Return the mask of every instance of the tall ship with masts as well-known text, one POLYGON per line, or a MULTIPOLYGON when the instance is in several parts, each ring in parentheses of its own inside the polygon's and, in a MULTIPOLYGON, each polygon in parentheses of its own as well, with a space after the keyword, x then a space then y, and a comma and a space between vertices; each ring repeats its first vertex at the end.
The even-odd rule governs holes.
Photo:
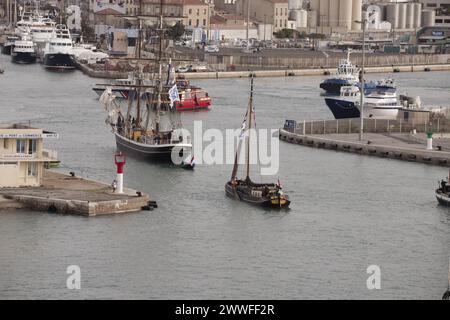
MULTIPOLYGON (((126 84, 129 93, 127 99, 117 100, 113 90, 116 85, 108 85, 100 99, 108 113, 106 123, 110 125, 115 138, 118 149, 126 153, 153 161, 174 162, 180 164, 187 158, 191 156, 192 146, 189 134, 182 127, 180 112, 176 107, 176 102, 180 99, 176 83, 176 78, 168 43, 165 38, 166 28, 169 23, 173 22, 176 18, 172 16, 168 17, 163 16, 164 0, 160 0, 160 8, 158 16, 141 14, 143 5, 139 1, 139 10, 136 16, 123 16, 137 22, 138 32, 138 37, 136 45, 136 53, 134 58, 113 58, 129 61, 136 65, 132 84, 126 84), (143 48, 145 44, 144 39, 148 38, 157 39, 153 51, 153 56, 149 58, 142 55, 143 48), (147 25, 155 23, 154 34, 144 34, 143 24, 147 25)), ((150 31, 146 28, 145 33, 150 31)))

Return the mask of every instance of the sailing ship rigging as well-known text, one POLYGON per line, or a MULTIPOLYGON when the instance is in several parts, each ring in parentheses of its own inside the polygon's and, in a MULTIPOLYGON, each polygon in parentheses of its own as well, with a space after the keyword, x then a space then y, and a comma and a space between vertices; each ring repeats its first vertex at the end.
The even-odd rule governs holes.
POLYGON ((251 85, 250 94, 247 111, 243 123, 242 130, 235 156, 234 164, 230 181, 227 182, 225 186, 225 191, 227 196, 252 204, 265 207, 278 208, 288 208, 290 204, 289 196, 282 191, 282 187, 279 181, 275 184, 271 183, 254 183, 250 177, 250 168, 251 142, 250 140, 251 136, 250 131, 255 125, 255 112, 253 104, 253 76, 251 76, 251 85), (246 175, 245 179, 238 179, 237 177, 239 165, 239 161, 242 145, 245 137, 246 145, 245 167, 246 175))
POLYGON ((124 60, 133 61, 136 65, 133 84, 127 84, 129 94, 124 103, 117 101, 112 89, 115 85, 109 85, 100 98, 108 113, 106 123, 110 125, 115 136, 118 149, 129 154, 139 156, 151 160, 174 161, 183 160, 191 154, 192 148, 190 137, 182 127, 180 114, 176 107, 176 101, 180 100, 175 80, 175 71, 172 65, 172 58, 166 49, 165 32, 165 18, 163 14, 164 0, 160 0, 160 12, 159 16, 141 15, 142 5, 140 1, 138 16, 123 16, 138 22, 138 36, 135 58, 117 58, 124 60), (157 42, 153 58, 142 57, 143 37, 143 21, 152 23, 157 18, 156 34, 157 42), (139 63, 143 61, 154 61, 154 66, 144 73, 144 66, 139 63))

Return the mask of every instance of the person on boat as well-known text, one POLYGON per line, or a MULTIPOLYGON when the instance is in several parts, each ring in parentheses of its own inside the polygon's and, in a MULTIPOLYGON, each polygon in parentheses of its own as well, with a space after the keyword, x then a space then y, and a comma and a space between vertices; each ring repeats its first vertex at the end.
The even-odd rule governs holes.
POLYGON ((441 181, 441 190, 444 192, 446 192, 446 189, 447 183, 443 178, 441 181))

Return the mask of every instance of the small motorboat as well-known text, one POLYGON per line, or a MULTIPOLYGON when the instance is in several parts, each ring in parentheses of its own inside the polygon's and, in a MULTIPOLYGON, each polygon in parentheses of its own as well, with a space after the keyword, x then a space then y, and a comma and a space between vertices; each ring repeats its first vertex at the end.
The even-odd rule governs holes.
POLYGON ((439 183, 439 187, 435 192, 436 197, 439 203, 440 204, 446 206, 450 206, 450 182, 449 184, 450 178, 450 173, 448 178, 442 179, 439 183))
POLYGON ((191 160, 186 162, 184 161, 182 161, 181 166, 183 169, 188 170, 194 170, 195 166, 194 156, 192 156, 191 160))

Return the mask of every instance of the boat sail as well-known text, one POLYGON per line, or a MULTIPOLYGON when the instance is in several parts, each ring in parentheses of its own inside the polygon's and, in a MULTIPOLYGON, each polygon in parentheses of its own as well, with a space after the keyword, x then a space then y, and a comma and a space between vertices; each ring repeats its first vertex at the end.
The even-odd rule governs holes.
POLYGON ((282 191, 282 187, 279 181, 275 184, 263 183, 258 184, 253 182, 250 177, 250 150, 251 146, 250 139, 251 135, 250 130, 254 124, 254 117, 253 94, 253 75, 251 78, 251 86, 250 95, 247 112, 244 118, 243 126, 241 135, 236 152, 233 169, 230 181, 227 182, 225 186, 225 191, 227 196, 252 204, 265 207, 280 208, 288 208, 290 204, 289 196, 282 191), (246 175, 245 179, 238 179, 237 177, 239 162, 243 139, 246 135, 246 152, 245 163, 246 175))
MULTIPOLYGON (((174 70, 171 58, 166 47, 167 41, 163 38, 166 32, 163 11, 164 0, 160 0, 160 16, 143 15, 139 14, 135 16, 126 16, 138 22, 138 36, 135 58, 120 58, 136 63, 136 68, 132 84, 126 84, 129 93, 127 99, 123 101, 117 101, 113 92, 114 85, 109 85, 100 98, 108 114, 106 121, 111 127, 116 139, 117 148, 123 152, 153 161, 162 161, 167 162, 171 160, 177 164, 181 163, 185 158, 189 157, 192 151, 192 145, 189 134, 183 129, 180 114, 175 105, 178 96, 174 70), (144 45, 143 38, 143 20, 147 25, 155 21, 157 19, 156 25, 157 48, 154 52, 154 58, 142 57, 141 50, 144 45), (144 72, 144 66, 139 63, 143 61, 153 61, 153 67, 145 66, 146 72, 144 72)), ((123 87, 122 83, 118 86, 123 87)))

